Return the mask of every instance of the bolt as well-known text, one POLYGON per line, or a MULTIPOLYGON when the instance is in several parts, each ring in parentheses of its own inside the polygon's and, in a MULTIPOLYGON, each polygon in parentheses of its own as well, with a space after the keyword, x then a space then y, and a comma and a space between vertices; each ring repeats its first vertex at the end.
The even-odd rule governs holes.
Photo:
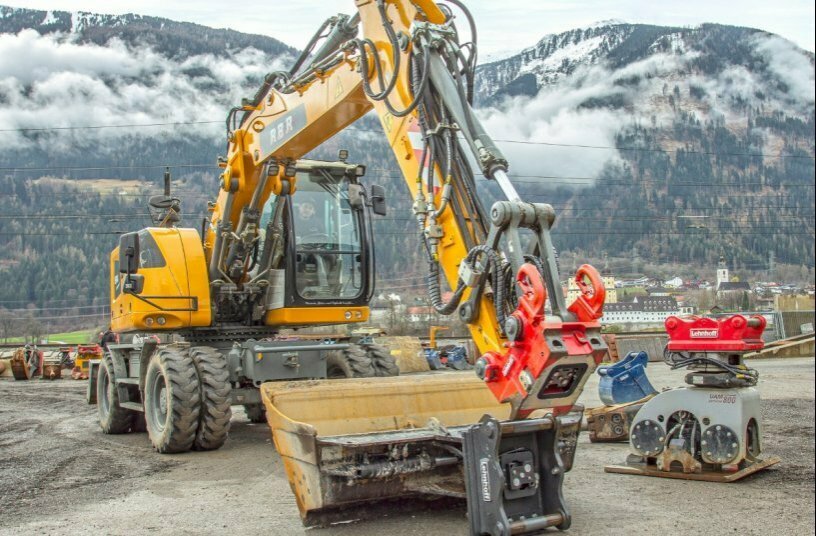
POLYGON ((483 358, 479 358, 476 362, 474 366, 476 374, 481 380, 485 380, 487 365, 487 360, 483 358))
POLYGON ((525 472, 529 472, 528 473, 532 471, 532 466, 529 464, 525 464, 524 467, 525 472))

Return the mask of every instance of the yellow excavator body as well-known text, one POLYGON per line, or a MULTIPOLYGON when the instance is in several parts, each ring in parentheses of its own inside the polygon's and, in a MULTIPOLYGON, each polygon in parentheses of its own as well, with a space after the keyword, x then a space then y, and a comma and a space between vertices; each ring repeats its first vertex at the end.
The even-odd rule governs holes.
POLYGON ((140 272, 144 276, 145 286, 140 295, 122 292, 124 278, 119 269, 120 257, 118 247, 113 250, 110 258, 111 328, 117 332, 156 330, 168 330, 211 325, 210 290, 207 275, 207 268, 200 236, 197 230, 189 228, 170 228, 150 227, 139 232, 141 247, 139 260, 140 272))

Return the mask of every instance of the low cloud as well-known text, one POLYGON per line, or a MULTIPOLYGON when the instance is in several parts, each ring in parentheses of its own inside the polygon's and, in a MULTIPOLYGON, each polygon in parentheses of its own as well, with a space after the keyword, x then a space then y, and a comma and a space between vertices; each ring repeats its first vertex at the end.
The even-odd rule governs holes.
MULTIPOLYGON (((557 144, 614 147, 617 133, 636 123, 667 128, 677 119, 677 112, 682 110, 704 121, 717 118, 734 125, 745 124, 747 109, 763 105, 772 110, 784 110, 793 116, 813 114, 814 92, 814 67, 812 57, 788 41, 777 37, 763 36, 755 40, 755 52, 767 67, 767 71, 756 69, 751 70, 740 64, 726 66, 715 75, 698 74, 694 66, 700 52, 688 49, 677 37, 671 52, 656 53, 618 69, 612 69, 604 62, 583 61, 567 77, 548 57, 523 67, 522 72, 535 74, 541 87, 537 95, 507 98, 497 106, 480 111, 488 131, 497 139, 521 140, 530 144, 499 144, 511 161, 511 176, 529 175, 597 178, 607 166, 621 163, 616 150, 553 146, 534 142, 547 142, 557 144), (768 79, 768 70, 782 85, 768 79)), ((570 184, 569 180, 554 180, 542 178, 540 186, 570 184)), ((571 182, 574 186, 589 185, 590 181, 576 180, 571 182)))
POLYGON ((816 85, 814 77, 814 63, 813 56, 808 57, 805 52, 792 43, 776 36, 761 36, 756 38, 756 50, 767 60, 769 69, 788 87, 788 92, 793 101, 810 105, 811 113, 816 91, 816 85))
MULTIPOLYGON (((265 73, 283 68, 290 58, 273 58, 255 49, 244 49, 227 58, 204 55, 192 56, 181 62, 170 60, 148 47, 131 48, 115 38, 106 46, 74 42, 71 37, 59 35, 41 35, 32 30, 25 30, 16 35, 0 35, 0 130, 75 126, 210 121, 221 121, 230 107, 255 91, 265 73)), ((159 128, 141 129, 106 129, 102 131, 84 131, 82 136, 54 132, 36 136, 42 148, 65 150, 106 140, 115 140, 124 136, 154 136, 163 130, 159 128)), ((0 132, 0 143, 7 149, 31 146, 32 140, 17 132, 0 132)), ((217 139, 223 136, 222 124, 196 125, 195 135, 217 139)))

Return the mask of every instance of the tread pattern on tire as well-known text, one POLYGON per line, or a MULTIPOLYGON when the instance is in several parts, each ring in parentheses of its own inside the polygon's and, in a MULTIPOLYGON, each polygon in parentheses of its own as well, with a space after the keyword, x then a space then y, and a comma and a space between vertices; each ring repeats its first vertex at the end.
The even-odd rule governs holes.
POLYGON ((347 349, 341 350, 331 351, 327 358, 327 372, 335 371, 335 374, 329 374, 329 377, 341 377, 350 378, 371 377, 375 376, 376 372, 366 350, 360 346, 352 344, 347 349))
POLYGON ((369 358, 375 371, 375 375, 379 377, 398 376, 400 371, 395 358, 385 346, 376 343, 372 343, 365 346, 369 358))
MULTIPOLYGON (((194 443, 198 427, 201 403, 200 388, 196 368, 186 348, 169 346, 161 349, 152 359, 147 371, 146 384, 146 391, 152 388, 152 375, 161 372, 164 376, 168 393, 168 410, 171 414, 171 418, 167 419, 164 430, 160 432, 151 429, 151 418, 147 418, 148 433, 155 449, 160 453, 180 453, 190 450, 194 443)), ((145 409, 149 409, 150 401, 146 399, 145 409)), ((151 396, 146 392, 147 399, 151 396)))
POLYGON ((103 382, 101 377, 97 378, 97 404, 100 422, 100 426, 104 434, 124 434, 130 432, 134 425, 134 412, 119 406, 119 399, 115 381, 114 371, 112 359, 109 354, 105 353, 99 370, 101 375, 104 372, 108 379, 108 386, 111 391, 107 396, 109 403, 109 408, 108 415, 103 419, 102 410, 102 393, 101 393, 103 382))
POLYGON ((193 450, 214 450, 221 447, 227 439, 230 425, 231 414, 231 402, 229 376, 226 359, 216 349, 209 347, 195 347, 190 350, 189 354, 197 370, 200 386, 201 407, 198 427, 193 446, 193 450))

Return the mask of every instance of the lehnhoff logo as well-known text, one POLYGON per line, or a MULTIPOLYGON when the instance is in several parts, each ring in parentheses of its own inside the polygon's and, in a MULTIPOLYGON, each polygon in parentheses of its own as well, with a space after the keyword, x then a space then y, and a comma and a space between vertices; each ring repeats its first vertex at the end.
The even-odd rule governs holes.
POLYGON ((719 330, 716 328, 711 329, 694 329, 690 330, 690 334, 691 338, 717 338, 719 334, 719 330))

